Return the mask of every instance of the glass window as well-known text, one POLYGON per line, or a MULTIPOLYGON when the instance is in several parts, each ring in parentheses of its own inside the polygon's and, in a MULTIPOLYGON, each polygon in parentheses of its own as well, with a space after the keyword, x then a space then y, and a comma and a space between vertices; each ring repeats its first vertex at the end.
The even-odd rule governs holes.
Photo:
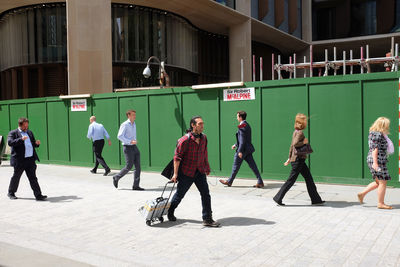
POLYGON ((26 7, 3 13, 0 18, 0 71, 10 68, 23 65, 43 63, 66 63, 67 57, 67 48, 66 11, 65 4, 60 4, 42 5, 26 7))

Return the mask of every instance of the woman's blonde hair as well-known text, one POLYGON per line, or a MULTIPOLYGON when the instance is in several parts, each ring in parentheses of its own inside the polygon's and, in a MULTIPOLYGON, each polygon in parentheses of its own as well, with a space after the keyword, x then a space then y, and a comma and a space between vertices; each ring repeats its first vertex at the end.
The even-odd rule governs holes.
POLYGON ((388 118, 384 117, 379 117, 372 125, 369 130, 370 132, 373 131, 380 132, 385 134, 389 134, 389 131, 390 121, 388 118))
POLYGON ((295 126, 294 124, 295 129, 300 130, 302 130, 306 128, 307 126, 307 116, 301 113, 298 113, 295 118, 295 126))

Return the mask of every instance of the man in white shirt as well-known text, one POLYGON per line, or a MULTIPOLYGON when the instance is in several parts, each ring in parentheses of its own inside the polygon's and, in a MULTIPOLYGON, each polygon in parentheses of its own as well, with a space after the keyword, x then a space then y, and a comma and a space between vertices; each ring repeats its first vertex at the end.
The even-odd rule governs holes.
POLYGON ((135 166, 134 175, 134 182, 131 190, 138 190, 140 191, 145 190, 139 186, 141 169, 140 164, 140 152, 137 146, 136 131, 136 125, 135 121, 136 117, 136 110, 128 110, 126 113, 128 119, 121 124, 118 134, 118 139, 122 142, 123 146, 123 151, 125 156, 126 164, 124 168, 117 174, 113 176, 113 185, 118 189, 118 181, 131 170, 132 167, 135 166))

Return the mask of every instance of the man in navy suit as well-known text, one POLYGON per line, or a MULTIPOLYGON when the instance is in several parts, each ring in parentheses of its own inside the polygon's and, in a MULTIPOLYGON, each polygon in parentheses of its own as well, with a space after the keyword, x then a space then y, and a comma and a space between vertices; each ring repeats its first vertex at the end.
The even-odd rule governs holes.
POLYGON ((252 187, 260 188, 264 187, 264 184, 256 164, 253 158, 252 154, 255 150, 252 144, 251 139, 251 128, 246 120, 247 114, 245 111, 237 111, 237 119, 239 123, 238 130, 236 134, 236 138, 237 142, 232 146, 232 150, 236 148, 236 152, 234 157, 234 161, 230 178, 227 180, 219 180, 221 183, 230 187, 232 184, 239 170, 244 159, 253 171, 257 178, 257 184, 252 187))
POLYGON ((40 140, 35 140, 33 133, 28 129, 29 121, 27 118, 20 118, 18 121, 19 128, 9 132, 8 137, 8 144, 11 148, 11 156, 10 163, 14 168, 14 173, 11 179, 8 191, 8 197, 11 199, 17 199, 15 193, 18 188, 21 175, 25 171, 30 183, 30 185, 34 193, 36 200, 41 201, 45 200, 48 196, 42 195, 36 174, 36 170, 37 166, 35 161, 39 159, 36 153, 35 148, 40 146, 40 140))

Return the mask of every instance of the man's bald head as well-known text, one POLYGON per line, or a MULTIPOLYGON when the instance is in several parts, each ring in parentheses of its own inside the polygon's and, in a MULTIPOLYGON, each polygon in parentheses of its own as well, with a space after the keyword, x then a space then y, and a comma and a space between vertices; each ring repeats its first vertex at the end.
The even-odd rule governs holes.
POLYGON ((95 116, 91 116, 90 119, 90 123, 94 122, 95 120, 96 122, 96 117, 95 116))

